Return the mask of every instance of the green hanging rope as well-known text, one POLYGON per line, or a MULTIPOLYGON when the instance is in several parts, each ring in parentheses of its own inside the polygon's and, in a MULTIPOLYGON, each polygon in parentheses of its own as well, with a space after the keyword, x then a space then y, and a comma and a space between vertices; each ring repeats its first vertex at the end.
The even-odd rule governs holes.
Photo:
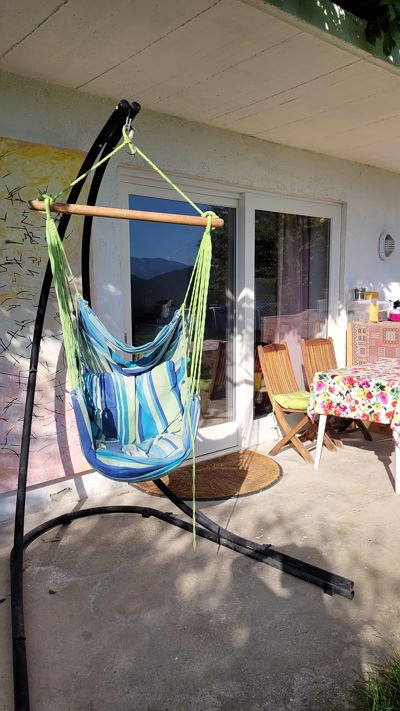
MULTIPOLYGON (((216 215, 211 210, 204 214, 207 218, 207 223, 199 249, 187 291, 181 307, 182 314, 185 372, 187 387, 186 395, 188 402, 193 395, 199 396, 201 367, 209 282, 212 252, 211 230, 212 220, 216 215), (188 371, 189 352, 191 356, 189 373, 188 371), (186 326, 187 321, 189 326, 187 333, 186 326)), ((188 412, 189 427, 192 449, 192 514, 193 548, 196 549, 196 501, 195 497, 196 485, 196 468, 195 435, 189 407, 188 412)))
POLYGON ((64 341, 64 347, 67 363, 67 368, 73 389, 80 387, 79 354, 79 344, 72 316, 74 304, 72 299, 66 274, 68 271, 77 296, 80 296, 76 288, 71 269, 65 253, 64 247, 59 236, 56 224, 51 214, 51 203, 53 199, 47 195, 43 195, 46 211, 46 238, 56 294, 64 341))

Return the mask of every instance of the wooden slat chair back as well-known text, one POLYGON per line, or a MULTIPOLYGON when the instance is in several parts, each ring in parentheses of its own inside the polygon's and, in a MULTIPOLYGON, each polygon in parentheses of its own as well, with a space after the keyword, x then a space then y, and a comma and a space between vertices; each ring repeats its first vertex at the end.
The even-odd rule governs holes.
POLYGON ((275 396, 297 392, 299 388, 292 366, 286 343, 258 346, 257 351, 265 385, 277 420, 285 436, 270 450, 270 455, 275 455, 287 444, 291 443, 307 463, 312 463, 312 456, 300 441, 297 436, 303 429, 309 425, 309 419, 305 409, 294 409, 282 408, 275 400, 275 396), (284 414, 290 412, 303 413, 303 417, 294 427, 290 427, 284 414))
POLYGON ((332 337, 328 338, 319 338, 306 340, 304 339, 301 340, 301 349, 306 382, 310 385, 312 381, 314 374, 319 371, 325 371, 338 368, 332 337))
POLYGON ((210 384, 209 393, 209 400, 213 399, 217 397, 222 388, 226 386, 226 341, 219 341, 216 360, 210 384))
POLYGON ((259 359, 267 392, 272 404, 274 404, 274 395, 283 394, 299 391, 299 387, 293 369, 288 349, 286 343, 280 344, 272 344, 265 346, 258 346, 259 359))
POLYGON ((263 377, 261 367, 259 360, 258 351, 256 347, 254 357, 254 388, 255 392, 259 392, 261 390, 262 386, 263 377))
POLYGON ((215 355, 215 359, 213 364, 211 377, 209 386, 207 390, 201 393, 201 413, 204 417, 207 413, 210 401, 225 397, 226 391, 226 381, 227 377, 226 368, 226 341, 218 341, 218 348, 215 355))
MULTIPOLYGON (((301 349, 303 361, 304 371, 307 383, 310 385, 316 372, 322 372, 338 368, 333 341, 331 337, 327 338, 321 338, 305 340, 301 339, 301 349)), ((361 420, 353 420, 349 419, 348 424, 354 422, 362 433, 366 440, 371 441, 372 437, 365 425, 361 420)))

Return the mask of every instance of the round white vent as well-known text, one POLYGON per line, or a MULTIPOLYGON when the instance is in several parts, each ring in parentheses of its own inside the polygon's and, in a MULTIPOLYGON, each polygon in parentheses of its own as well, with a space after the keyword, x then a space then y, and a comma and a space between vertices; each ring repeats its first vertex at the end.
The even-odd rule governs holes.
POLYGON ((384 232, 380 235, 378 249, 379 257, 383 260, 389 259, 392 255, 395 249, 395 241, 391 234, 384 232))

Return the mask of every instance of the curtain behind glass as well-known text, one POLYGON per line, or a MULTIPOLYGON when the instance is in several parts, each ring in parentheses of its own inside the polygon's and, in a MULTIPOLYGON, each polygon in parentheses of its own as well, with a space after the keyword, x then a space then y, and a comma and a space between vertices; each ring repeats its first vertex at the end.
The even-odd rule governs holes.
MULTIPOLYGON (((326 336, 328 283, 329 277, 329 255, 330 221, 326 218, 261 211, 256 211, 255 232, 255 345, 287 342, 294 369, 300 388, 304 388, 300 349, 300 339, 326 336)), ((270 404, 263 390, 258 361, 255 357, 255 416, 260 416, 270 411, 270 404)))

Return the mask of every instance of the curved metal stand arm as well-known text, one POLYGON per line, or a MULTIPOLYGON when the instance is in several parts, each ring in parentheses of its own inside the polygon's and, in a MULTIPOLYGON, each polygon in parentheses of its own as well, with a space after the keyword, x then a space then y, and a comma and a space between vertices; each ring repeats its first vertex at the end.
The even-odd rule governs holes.
MULTIPOLYGON (((201 515, 195 517, 201 519, 196 526, 196 535, 240 553, 248 557, 272 566, 320 587, 326 593, 330 595, 337 594, 350 599, 354 597, 353 583, 347 579, 306 563, 287 555, 274 550, 270 545, 261 545, 242 538, 217 525, 205 516, 201 515)), ((153 517, 192 533, 192 520, 185 521, 170 512, 166 512, 150 507, 121 505, 119 506, 100 506, 67 513, 46 521, 29 532, 24 537, 24 548, 26 548, 39 537, 52 528, 63 525, 68 525, 74 520, 96 515, 113 514, 138 514, 145 518, 153 517)))
MULTIPOLYGON (((29 711, 29 701, 23 608, 23 544, 26 492, 30 441, 40 346, 46 310, 52 279, 50 264, 48 262, 40 293, 33 335, 26 395, 20 455, 18 482, 17 489, 13 552, 11 558, 11 608, 12 620, 15 708, 25 711, 29 711)), ((104 148, 108 152, 115 146, 126 120, 135 116, 140 109, 139 103, 131 105, 127 100, 121 100, 98 135, 81 166, 78 176, 93 166, 100 151, 104 148)), ((62 215, 58 229, 61 239, 64 238, 70 217, 69 215, 62 215)), ((68 200, 75 203, 83 186, 83 181, 71 189, 68 200)), ((93 190, 92 199, 96 197, 93 190)))
MULTIPOLYGON (((82 295, 90 304, 91 299, 90 290, 90 251, 93 217, 86 216, 84 219, 82 235, 81 258, 82 290, 82 295)), ((123 113, 120 119, 116 121, 108 140, 101 154, 101 158, 104 158, 117 144, 121 137, 122 127, 127 119, 133 121, 139 112, 141 107, 137 102, 130 103, 123 99, 118 106, 122 106, 123 113)), ((88 205, 95 205, 102 180, 109 161, 105 161, 94 172, 89 190, 87 202, 88 205)), ((86 170, 82 170, 82 174, 86 170)))
MULTIPOLYGON (((337 594, 350 599, 354 598, 354 582, 348 579, 320 568, 278 551, 269 544, 259 544, 244 538, 220 526, 199 511, 196 511, 195 516, 198 526, 195 530, 208 530, 220 544, 280 570, 322 588, 324 592, 330 595, 337 594)), ((192 508, 177 496, 160 480, 156 480, 155 483, 162 493, 184 513, 192 519, 192 508)))

